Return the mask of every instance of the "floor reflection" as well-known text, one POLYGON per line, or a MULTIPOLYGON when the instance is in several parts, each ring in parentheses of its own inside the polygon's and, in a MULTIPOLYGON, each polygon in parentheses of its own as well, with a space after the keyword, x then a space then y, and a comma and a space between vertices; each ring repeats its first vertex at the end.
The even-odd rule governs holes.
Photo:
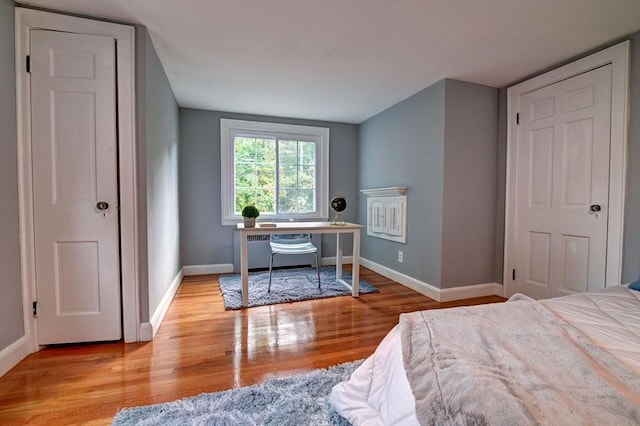
POLYGON ((294 311, 284 311, 280 308, 272 306, 264 307, 247 309, 235 317, 235 337, 234 358, 235 382, 237 386, 241 384, 241 370, 244 366, 258 361, 267 364, 277 362, 279 358, 298 352, 303 344, 315 340, 317 327, 312 308, 298 309, 294 311))

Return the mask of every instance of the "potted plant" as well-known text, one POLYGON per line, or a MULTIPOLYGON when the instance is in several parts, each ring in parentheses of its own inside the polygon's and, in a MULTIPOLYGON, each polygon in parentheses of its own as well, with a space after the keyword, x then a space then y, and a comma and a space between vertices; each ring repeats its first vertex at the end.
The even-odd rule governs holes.
POLYGON ((241 214, 244 219, 244 228, 251 228, 255 227, 256 219, 260 214, 259 210, 253 205, 248 205, 243 208, 241 214))

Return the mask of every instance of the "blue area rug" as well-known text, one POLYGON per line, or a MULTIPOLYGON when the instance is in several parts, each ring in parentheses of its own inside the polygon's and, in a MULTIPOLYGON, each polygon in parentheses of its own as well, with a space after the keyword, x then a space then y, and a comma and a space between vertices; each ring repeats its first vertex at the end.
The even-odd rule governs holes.
MULTIPOLYGON (((351 291, 343 285, 335 281, 335 266, 325 266, 320 268, 321 288, 318 289, 316 269, 312 267, 289 269, 275 269, 273 273, 271 292, 267 293, 269 272, 265 271, 254 272, 249 274, 249 307, 339 296, 350 295, 351 291)), ((220 276, 219 281, 226 310, 242 309, 241 284, 240 274, 220 276)), ((380 292, 377 288, 360 278, 359 289, 361 294, 380 292)), ((343 271, 343 277, 347 282, 351 282, 351 274, 343 271)))
POLYGON ((310 373, 288 377, 268 380, 261 384, 214 393, 204 394, 168 403, 124 409, 118 412, 112 424, 116 426, 133 425, 209 425, 215 426, 256 425, 296 426, 301 425, 350 425, 347 421, 335 412, 328 399, 333 386, 349 378, 351 374, 363 361, 359 360, 325 369, 314 370, 310 373))

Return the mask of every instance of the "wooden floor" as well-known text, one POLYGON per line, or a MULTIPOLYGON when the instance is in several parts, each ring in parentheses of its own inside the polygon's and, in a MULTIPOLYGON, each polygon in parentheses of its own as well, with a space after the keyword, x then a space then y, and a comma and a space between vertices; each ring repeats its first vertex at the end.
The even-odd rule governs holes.
POLYGON ((112 343, 50 347, 31 355, 0 379, 0 425, 27 424, 65 425, 74 424, 109 424, 119 408, 165 402, 205 392, 212 392, 253 384, 275 376, 317 368, 323 368, 369 356, 384 336, 397 322, 400 313, 418 310, 503 301, 498 297, 488 297, 448 303, 438 303, 362 267, 361 277, 379 288, 380 294, 362 295, 358 298, 342 297, 245 309, 241 311, 224 311, 216 275, 186 277, 183 282, 153 342, 134 344, 112 343))

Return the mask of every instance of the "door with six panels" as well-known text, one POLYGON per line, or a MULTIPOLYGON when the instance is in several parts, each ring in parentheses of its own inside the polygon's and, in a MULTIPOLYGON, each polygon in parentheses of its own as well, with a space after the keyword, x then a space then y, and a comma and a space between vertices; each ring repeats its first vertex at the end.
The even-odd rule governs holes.
POLYGON ((45 344, 116 340, 122 338, 120 285, 116 107, 116 81, 115 40, 110 37, 39 30, 30 30, 32 163, 37 319, 39 344, 45 344))
POLYGON ((611 66, 607 65, 522 95, 518 99, 519 124, 517 145, 516 246, 516 291, 537 298, 546 298, 605 288, 609 175, 610 127, 611 119, 611 66))

